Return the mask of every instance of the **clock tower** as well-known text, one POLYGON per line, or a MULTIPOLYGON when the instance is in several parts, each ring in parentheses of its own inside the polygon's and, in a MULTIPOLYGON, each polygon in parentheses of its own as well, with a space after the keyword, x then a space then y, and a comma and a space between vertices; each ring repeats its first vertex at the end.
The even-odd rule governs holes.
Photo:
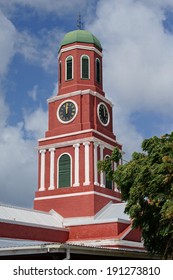
POLYGON ((110 202, 116 203, 121 201, 119 192, 114 184, 106 179, 106 174, 98 172, 97 165, 97 161, 109 157, 113 149, 117 146, 121 151, 121 145, 117 143, 113 130, 112 109, 113 105, 105 96, 103 89, 102 66, 102 47, 99 40, 91 33, 85 30, 76 30, 66 34, 61 43, 58 54, 58 92, 56 96, 52 97, 48 100, 48 129, 45 134, 44 138, 38 140, 38 189, 36 192, 34 202, 34 208, 38 210, 49 211, 53 209, 65 218, 94 216, 99 211, 110 202))

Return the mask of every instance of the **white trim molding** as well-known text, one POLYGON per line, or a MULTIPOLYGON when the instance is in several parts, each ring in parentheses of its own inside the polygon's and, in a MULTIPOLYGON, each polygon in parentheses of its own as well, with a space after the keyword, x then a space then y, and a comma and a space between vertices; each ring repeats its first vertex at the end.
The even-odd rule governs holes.
POLYGON ((74 65, 74 59, 72 55, 68 55, 70 56, 66 57, 65 62, 65 81, 73 80, 74 78, 74 69, 73 71, 74 65), (68 79, 67 76, 67 62, 69 58, 71 58, 72 64, 72 72, 71 75, 72 73, 72 78, 68 79))
POLYGON ((99 145, 98 142, 94 142, 94 184, 98 186, 99 186, 98 179, 98 170, 97 165, 98 157, 97 152, 98 154, 98 149, 97 149, 99 145))
POLYGON ((79 153, 80 143, 77 143, 73 145, 74 149, 74 172, 75 170, 74 179, 74 183, 73 185, 74 187, 79 186, 79 165, 80 167, 79 160, 79 153))
POLYGON ((61 154, 60 154, 57 160, 57 190, 59 187, 59 162, 60 158, 64 155, 68 155, 70 158, 70 186, 68 187, 71 187, 72 183, 72 158, 71 154, 67 153, 69 152, 65 152, 61 154))
POLYGON ((97 48, 93 47, 91 47, 84 45, 75 45, 68 47, 63 47, 63 45, 58 55, 58 59, 60 57, 62 53, 76 49, 87 50, 93 51, 100 55, 102 58, 102 55, 103 57, 102 52, 100 52, 97 48))
POLYGON ((49 190, 53 190, 55 189, 54 182, 54 158, 55 148, 51 148, 49 149, 50 155, 50 183, 49 190))
POLYGON ((112 101, 111 103, 106 97, 97 92, 95 92, 89 89, 85 89, 87 90, 80 90, 72 92, 67 93, 65 94, 54 96, 48 99, 47 102, 49 103, 53 102, 57 100, 60 100, 65 98, 69 98, 74 96, 79 95, 92 94, 90 95, 95 96, 97 97, 103 101, 108 104, 112 107, 113 107, 112 101))
POLYGON ((40 200, 55 199, 60 198, 73 197, 77 196, 90 195, 95 195, 93 194, 100 196, 111 199, 117 201, 121 202, 122 200, 119 198, 109 195, 108 195, 94 191, 88 191, 86 192, 71 193, 69 194, 56 195, 46 196, 41 197, 37 197, 33 200, 40 200))
POLYGON ((84 185, 89 185, 90 183, 90 164, 89 159, 90 161, 89 154, 90 151, 89 150, 90 142, 84 142, 83 144, 85 148, 84 157, 85 161, 84 165, 85 163, 85 180, 84 185))
POLYGON ((40 152, 41 156, 40 171, 40 184, 39 191, 44 191, 45 189, 45 157, 46 149, 41 149, 40 152))
POLYGON ((90 78, 90 57, 86 54, 82 54, 80 58, 80 78, 85 80, 89 80, 90 78), (83 78, 82 75, 83 74, 82 71, 83 67, 83 63, 82 62, 84 61, 82 61, 83 57, 87 57, 88 61, 88 78, 83 78))
MULTIPOLYGON (((105 187, 104 182, 104 172, 101 171, 100 174, 100 185, 101 187, 105 187)), ((104 146, 102 145, 100 145, 100 160, 103 160, 103 154, 104 146)))
MULTIPOLYGON (((63 134, 55 136, 49 137, 38 139, 38 142, 49 140, 53 140, 62 138, 72 136, 88 133, 92 132, 97 134, 110 141, 118 145, 121 145, 118 142, 111 138, 101 133, 94 129, 90 129, 86 130, 78 131, 75 132, 63 134)), ((42 149, 42 147, 38 147, 38 149, 42 149)), ((108 144, 106 145, 110 146, 112 145, 108 144)), ((104 142, 103 140, 102 142, 104 142)), ((114 147, 113 145, 112 147, 114 147)))

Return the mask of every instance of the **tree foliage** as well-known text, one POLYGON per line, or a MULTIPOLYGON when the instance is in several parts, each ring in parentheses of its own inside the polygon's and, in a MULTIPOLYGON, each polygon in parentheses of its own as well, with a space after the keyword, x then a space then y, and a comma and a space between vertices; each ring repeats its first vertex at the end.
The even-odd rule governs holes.
POLYGON ((110 179, 117 183, 121 191, 122 199, 127 202, 125 212, 131 216, 133 228, 140 228, 141 230, 145 248, 152 253, 159 253, 165 258, 172 256, 173 258, 173 131, 171 134, 167 134, 159 138, 155 136, 149 139, 143 140, 142 147, 143 152, 139 153, 133 153, 132 158, 129 162, 123 165, 119 165, 116 171, 112 171, 112 162, 117 162, 121 157, 121 152, 116 148, 113 152, 111 157, 105 161, 101 161, 97 164, 100 171, 106 171, 110 179))

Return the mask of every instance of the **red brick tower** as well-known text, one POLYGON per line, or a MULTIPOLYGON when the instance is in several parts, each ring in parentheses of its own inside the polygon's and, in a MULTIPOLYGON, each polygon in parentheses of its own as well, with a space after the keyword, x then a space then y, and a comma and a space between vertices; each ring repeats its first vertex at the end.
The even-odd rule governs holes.
POLYGON ((112 183, 107 181, 104 173, 98 173, 97 166, 97 161, 110 155, 112 150, 117 146, 121 150, 121 146, 116 142, 116 138, 113 133, 112 112, 112 104, 105 96, 102 84, 102 48, 98 39, 88 31, 84 30, 76 30, 66 34, 61 43, 58 56, 59 82, 59 87, 57 96, 53 97, 48 100, 49 108, 49 113, 48 130, 45 134, 45 138, 39 139, 38 144, 38 189, 35 195, 34 204, 35 209, 47 211, 53 209, 64 217, 76 217, 93 216, 107 204, 111 201, 114 202, 120 202, 120 194, 112 183))

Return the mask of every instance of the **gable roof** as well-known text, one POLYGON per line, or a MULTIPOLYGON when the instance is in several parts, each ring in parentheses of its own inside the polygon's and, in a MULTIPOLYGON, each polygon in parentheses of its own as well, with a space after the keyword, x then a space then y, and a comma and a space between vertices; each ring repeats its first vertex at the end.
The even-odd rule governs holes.
POLYGON ((56 212, 52 211, 48 212, 44 212, 31 209, 15 207, 14 206, 0 205, 0 222, 15 223, 25 225, 32 225, 40 227, 58 228, 62 228, 63 227, 62 222, 60 218, 60 215, 56 214, 56 212))

